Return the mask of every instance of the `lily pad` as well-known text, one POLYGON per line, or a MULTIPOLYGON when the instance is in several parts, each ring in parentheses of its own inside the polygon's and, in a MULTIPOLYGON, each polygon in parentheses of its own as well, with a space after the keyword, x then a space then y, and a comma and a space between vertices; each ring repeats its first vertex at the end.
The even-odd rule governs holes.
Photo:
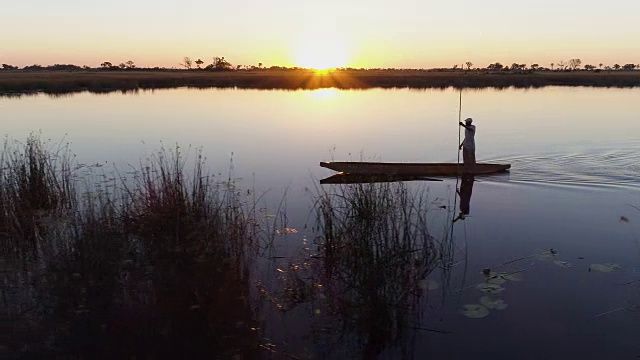
POLYGON ((554 249, 550 249, 548 250, 541 250, 536 254, 536 258, 541 261, 550 261, 554 259, 557 255, 557 251, 553 250, 554 249))
POLYGON ((555 259, 554 264, 555 264, 561 267, 568 268, 572 266, 572 264, 564 261, 556 260, 555 259))
POLYGON ((492 284, 500 285, 506 282, 506 280, 503 276, 499 275, 498 275, 487 278, 486 281, 487 283, 492 284))
POLYGON ((602 272, 611 272, 616 271, 622 269, 622 268, 623 267, 618 264, 612 263, 608 263, 604 264, 591 264, 589 270, 592 270, 602 272))
POLYGON ((506 280, 520 282, 524 280, 523 276, 519 272, 515 272, 513 273, 506 273, 505 272, 504 277, 506 280))
POLYGON ((418 288, 422 290, 434 290, 439 288, 439 284, 435 281, 430 279, 423 279, 418 282, 418 288))
POLYGON ((460 310, 460 313, 470 318, 481 318, 485 317, 489 315, 489 311, 485 306, 478 304, 465 304, 467 305, 463 305, 464 309, 465 310, 460 310))
POLYGON ((523 281, 522 276, 517 272, 512 273, 506 272, 502 272, 498 273, 491 271, 486 271, 486 268, 483 272, 486 278, 485 282, 492 284, 500 285, 506 282, 507 280, 512 281, 523 281))
POLYGON ((477 289, 483 292, 488 293, 494 294, 502 292, 505 288, 504 288, 498 284, 495 284, 487 283, 486 282, 481 284, 477 285, 477 289))
POLYGON ((492 299, 492 298, 488 296, 484 296, 480 298, 480 303, 488 309, 503 310, 507 308, 507 304, 501 299, 492 299))

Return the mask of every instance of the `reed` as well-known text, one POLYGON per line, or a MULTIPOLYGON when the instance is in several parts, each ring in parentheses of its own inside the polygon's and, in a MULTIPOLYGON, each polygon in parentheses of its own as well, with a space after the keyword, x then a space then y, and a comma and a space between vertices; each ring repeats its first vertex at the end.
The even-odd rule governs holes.
POLYGON ((68 148, 63 146, 52 149, 45 148, 52 145, 41 142, 39 135, 30 135, 25 143, 15 142, 11 143, 6 138, 0 157, 0 232, 3 245, 1 255, 5 258, 38 258, 38 252, 43 250, 40 245, 48 240, 46 224, 70 216, 76 204, 72 158, 68 148))
POLYGON ((205 158, 198 152, 190 174, 186 168, 187 158, 178 147, 171 151, 161 150, 141 164, 133 179, 108 176, 90 168, 81 180, 69 151, 51 151, 36 137, 30 137, 23 147, 5 142, 0 186, 2 231, 0 235, 3 258, 1 271, 7 275, 1 298, 15 327, 7 348, 15 356, 38 357, 130 357, 203 356, 209 354, 250 357, 259 350, 259 336, 252 329, 256 317, 249 300, 250 285, 259 232, 249 219, 252 208, 228 181, 217 181, 205 172, 205 158), (84 187, 74 185, 84 180, 84 187))
POLYGON ((450 250, 451 238, 446 234, 435 236, 430 232, 428 191, 424 189, 409 190, 404 183, 373 183, 337 185, 318 189, 315 198, 315 225, 313 230, 318 234, 314 241, 315 249, 306 254, 301 261, 289 265, 284 272, 284 291, 281 301, 275 300, 283 311, 288 311, 301 304, 311 304, 312 318, 317 320, 318 342, 324 345, 316 350, 325 357, 375 358, 384 351, 401 351, 411 348, 409 332, 421 323, 423 301, 428 293, 424 286, 435 269, 448 269, 441 259, 450 259, 441 252, 450 250))

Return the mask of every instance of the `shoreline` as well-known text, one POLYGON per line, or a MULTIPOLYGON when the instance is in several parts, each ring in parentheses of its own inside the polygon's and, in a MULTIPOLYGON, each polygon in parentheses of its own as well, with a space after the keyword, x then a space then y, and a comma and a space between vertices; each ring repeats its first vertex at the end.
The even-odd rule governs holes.
POLYGON ((548 86, 626 87, 640 87, 640 70, 626 71, 546 71, 530 72, 473 70, 465 71, 401 70, 338 70, 322 73, 311 70, 269 70, 212 72, 195 70, 146 71, 142 70, 108 71, 27 71, 20 70, 10 71, 0 71, 0 96, 17 96, 33 94, 67 94, 81 92, 101 93, 160 89, 184 87, 203 88, 228 88, 274 90, 311 90, 327 88, 335 88, 345 90, 359 90, 377 88, 408 88, 412 89, 455 88, 538 88, 548 86))

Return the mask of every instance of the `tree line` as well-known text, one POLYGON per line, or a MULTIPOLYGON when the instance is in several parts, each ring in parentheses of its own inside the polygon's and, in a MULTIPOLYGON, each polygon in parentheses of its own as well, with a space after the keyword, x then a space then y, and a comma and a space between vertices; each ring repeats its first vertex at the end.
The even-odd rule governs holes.
MULTIPOLYGON (((622 70, 629 71, 639 69, 640 71, 640 64, 629 63, 622 65, 616 63, 616 64, 610 66, 599 62, 598 66, 590 64, 583 64, 581 59, 577 58, 574 58, 567 61, 563 60, 549 63, 549 67, 545 67, 535 63, 529 65, 525 64, 512 63, 511 67, 504 65, 498 62, 490 64, 484 69, 494 71, 506 70, 525 71, 576 71, 580 70, 593 71, 599 71, 604 70, 608 71, 615 70, 622 70)), ((472 63, 467 62, 467 65, 472 63)))
MULTIPOLYGON (((458 71, 467 70, 532 72, 539 71, 576 71, 580 70, 591 71, 625 71, 640 70, 640 64, 629 63, 622 65, 618 64, 608 65, 601 63, 597 65, 583 64, 580 58, 550 62, 548 68, 537 63, 525 64, 513 63, 509 66, 499 62, 491 63, 485 68, 473 67, 473 63, 468 61, 461 65, 457 64, 450 68, 416 69, 381 68, 357 68, 345 67, 336 70, 362 71, 367 70, 413 70, 436 71, 458 71)), ((82 66, 70 64, 59 64, 44 66, 35 64, 21 68, 8 64, 1 64, 0 70, 15 70, 36 71, 40 70, 67 71, 95 70, 104 71, 127 71, 136 70, 149 71, 176 70, 176 68, 157 67, 137 67, 132 59, 117 65, 109 61, 102 62, 98 67, 82 66)), ((201 58, 194 60, 186 55, 178 65, 180 69, 191 71, 228 71, 251 70, 301 70, 305 68, 277 66, 265 67, 260 61, 257 65, 233 65, 223 56, 214 56, 207 65, 201 58)))

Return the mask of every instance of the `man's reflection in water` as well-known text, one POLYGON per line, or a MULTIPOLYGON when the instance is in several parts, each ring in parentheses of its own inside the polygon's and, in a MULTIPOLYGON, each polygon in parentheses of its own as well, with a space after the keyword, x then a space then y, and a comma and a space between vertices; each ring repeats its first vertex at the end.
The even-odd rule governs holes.
POLYGON ((474 181, 474 176, 463 176, 460 188, 457 192, 460 197, 460 213, 457 218, 453 220, 454 222, 458 220, 464 220, 467 215, 469 215, 470 209, 470 201, 472 193, 474 181))

